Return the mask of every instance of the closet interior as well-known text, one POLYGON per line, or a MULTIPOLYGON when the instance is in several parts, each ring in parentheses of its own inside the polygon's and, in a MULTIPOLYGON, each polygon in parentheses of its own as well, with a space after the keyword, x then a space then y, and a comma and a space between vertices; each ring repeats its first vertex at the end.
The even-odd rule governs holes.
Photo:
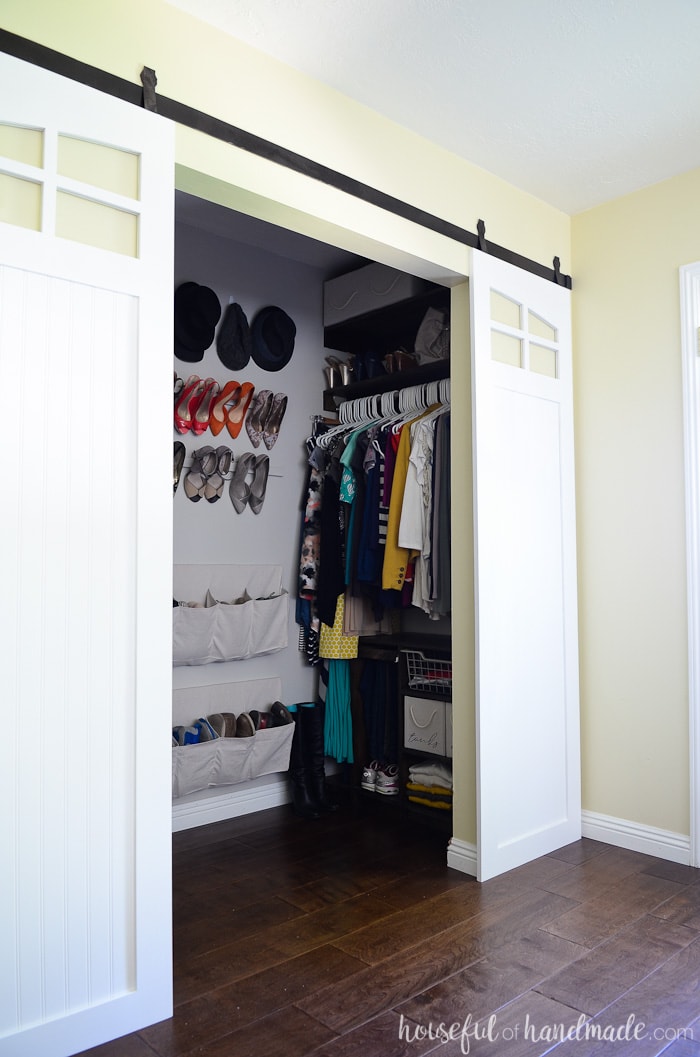
POLYGON ((451 731, 449 290, 178 191, 176 196, 173 655, 173 829, 183 829, 283 803, 289 799, 288 768, 296 723, 271 720, 271 705, 317 707, 324 716, 325 769, 331 785, 359 800, 418 815, 448 829, 451 824, 451 731), (202 399, 188 426, 187 386, 202 399), (228 715, 220 730, 206 719, 228 715), (254 734, 241 719, 253 714, 254 734))

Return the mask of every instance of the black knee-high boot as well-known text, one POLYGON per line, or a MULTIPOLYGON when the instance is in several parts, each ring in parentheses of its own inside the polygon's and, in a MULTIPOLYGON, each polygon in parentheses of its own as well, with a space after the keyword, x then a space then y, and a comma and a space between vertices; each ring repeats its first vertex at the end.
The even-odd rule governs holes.
POLYGON ((293 714, 295 727, 291 745, 288 775, 290 780, 293 807, 296 813, 305 818, 319 818, 319 810, 310 794, 309 781, 309 774, 306 761, 306 749, 305 744, 306 726, 302 719, 302 713, 314 710, 304 708, 299 704, 293 714))
POLYGON ((302 722, 304 726, 303 745, 305 756, 308 788, 311 799, 320 812, 336 811, 338 806, 328 798, 325 781, 324 725, 325 705, 318 701, 314 707, 301 708, 302 722))

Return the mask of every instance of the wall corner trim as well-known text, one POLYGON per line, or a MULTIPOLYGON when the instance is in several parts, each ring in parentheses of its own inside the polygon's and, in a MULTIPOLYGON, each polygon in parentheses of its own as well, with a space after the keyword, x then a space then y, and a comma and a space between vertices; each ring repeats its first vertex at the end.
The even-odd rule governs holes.
POLYGON ((690 836, 618 818, 583 810, 582 815, 582 836, 619 847, 643 853, 685 865, 690 865, 690 836))
POLYGON ((452 837, 448 843, 447 856, 447 865, 462 872, 470 875, 476 877, 477 873, 477 849, 475 844, 462 841, 458 838, 452 837))

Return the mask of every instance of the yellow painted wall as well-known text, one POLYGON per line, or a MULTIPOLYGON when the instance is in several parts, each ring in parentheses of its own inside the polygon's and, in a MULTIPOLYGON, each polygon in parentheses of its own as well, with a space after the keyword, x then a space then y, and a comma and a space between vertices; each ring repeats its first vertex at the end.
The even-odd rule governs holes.
POLYGON ((582 715, 583 805, 589 810, 687 834, 689 825, 687 642, 682 395, 678 266, 700 259, 700 169, 578 215, 573 219, 575 383, 582 715))

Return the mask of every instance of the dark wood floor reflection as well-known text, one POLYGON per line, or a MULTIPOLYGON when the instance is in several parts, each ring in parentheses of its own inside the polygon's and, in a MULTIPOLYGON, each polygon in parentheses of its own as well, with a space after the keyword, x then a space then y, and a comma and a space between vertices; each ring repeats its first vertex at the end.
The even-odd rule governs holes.
POLYGON ((419 1057, 425 1054, 527 1057, 553 1052, 559 1057, 620 1054, 700 1057, 700 871, 585 839, 484 884, 446 867, 446 835, 399 822, 391 811, 357 813, 348 808, 318 821, 303 821, 281 808, 174 835, 175 1012, 172 1019, 88 1052, 91 1057, 419 1057))

